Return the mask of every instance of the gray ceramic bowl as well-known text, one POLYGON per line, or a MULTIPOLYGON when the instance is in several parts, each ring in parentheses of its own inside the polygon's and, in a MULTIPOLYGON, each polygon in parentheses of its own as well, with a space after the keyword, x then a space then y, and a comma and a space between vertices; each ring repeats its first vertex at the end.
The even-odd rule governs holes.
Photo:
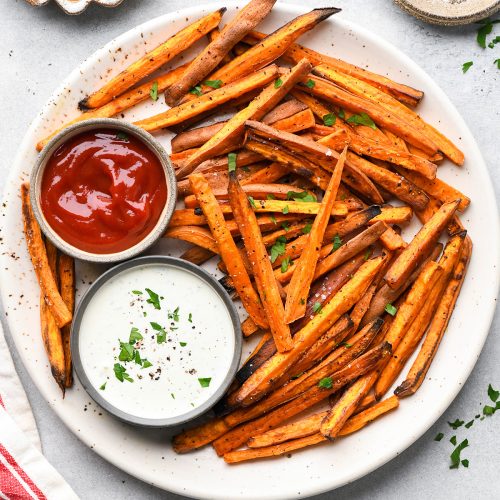
POLYGON ((187 261, 177 258, 166 256, 144 256, 117 265, 103 274, 92 284, 78 304, 75 313, 71 331, 71 349, 74 367, 79 380, 86 391, 97 404, 121 420, 130 424, 146 427, 156 428, 176 426, 195 419, 209 410, 222 398, 232 382, 238 368, 242 349, 242 337, 239 317, 232 300, 224 289, 215 278, 203 269, 187 261), (186 413, 171 418, 155 419, 143 418, 124 412, 108 402, 103 396, 104 392, 96 390, 85 373, 80 354, 79 337, 79 332, 83 316, 88 305, 98 290, 108 281, 119 274, 132 268, 149 264, 158 265, 164 265, 181 269, 194 274, 205 282, 219 295, 226 307, 232 322, 234 334, 234 349, 230 367, 222 383, 211 397, 201 405, 186 413))
POLYGON ((175 208, 177 193, 177 187, 174 170, 168 155, 163 147, 152 135, 140 128, 128 123, 119 120, 107 118, 98 118, 82 121, 68 127, 53 137, 40 154, 31 174, 30 183, 30 196, 34 214, 44 235, 58 248, 63 252, 75 258, 86 261, 100 263, 114 263, 132 258, 143 252, 156 242, 163 234, 169 222, 175 208), (155 227, 137 244, 125 250, 116 253, 100 254, 87 252, 67 243, 51 227, 46 220, 40 207, 41 184, 45 167, 55 150, 70 138, 84 132, 98 129, 110 129, 122 131, 141 140, 156 156, 163 167, 168 191, 167 201, 155 227))

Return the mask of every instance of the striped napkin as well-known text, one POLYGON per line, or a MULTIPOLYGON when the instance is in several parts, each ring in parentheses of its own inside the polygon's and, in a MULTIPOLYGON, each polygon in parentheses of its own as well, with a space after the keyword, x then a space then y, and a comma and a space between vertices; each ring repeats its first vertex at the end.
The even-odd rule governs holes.
POLYGON ((34 418, 26 395, 15 370, 5 339, 1 323, 0 326, 0 499, 17 500, 37 499, 60 500, 73 500, 78 498, 71 488, 42 455, 40 439, 34 418))

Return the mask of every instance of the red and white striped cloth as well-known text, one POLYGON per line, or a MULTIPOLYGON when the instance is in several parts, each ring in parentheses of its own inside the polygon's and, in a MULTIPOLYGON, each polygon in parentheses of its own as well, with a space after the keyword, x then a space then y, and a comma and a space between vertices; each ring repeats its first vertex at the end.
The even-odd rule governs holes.
POLYGON ((49 500, 73 500, 78 498, 71 488, 43 456, 41 452, 41 445, 35 421, 28 400, 17 375, 4 336, 0 323, 0 500, 26 500, 30 499, 49 500))

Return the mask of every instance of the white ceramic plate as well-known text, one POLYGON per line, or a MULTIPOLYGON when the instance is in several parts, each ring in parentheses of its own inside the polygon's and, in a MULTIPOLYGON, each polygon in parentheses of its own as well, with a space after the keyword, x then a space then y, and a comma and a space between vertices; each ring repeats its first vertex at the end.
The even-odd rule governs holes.
MULTIPOLYGON (((466 152, 467 162, 462 168, 447 164, 440 167, 439 175, 469 195, 474 200, 463 218, 475 245, 468 275, 454 315, 426 382, 415 396, 404 400, 398 410, 348 438, 295 453, 291 458, 280 458, 233 466, 226 465, 209 447, 194 453, 179 456, 174 454, 169 443, 172 431, 143 431, 120 423, 96 407, 78 383, 63 399, 50 374, 39 333, 38 303, 39 291, 22 235, 18 190, 21 180, 26 179, 36 157, 34 143, 75 114, 77 102, 87 93, 101 84, 101 77, 107 78, 187 23, 221 6, 215 3, 165 15, 129 31, 94 54, 70 75, 37 117, 24 138, 6 188, 2 231, 0 277, 2 296, 12 334, 24 364, 41 392, 66 425, 91 448, 121 469, 158 487, 193 497, 226 499, 243 498, 287 498, 317 494, 355 480, 387 462, 414 442, 435 422, 456 396, 476 362, 488 332, 498 288, 498 213, 491 184, 483 159, 467 126, 444 94, 422 70, 395 48, 361 28, 343 21, 340 14, 325 22, 301 40, 308 46, 343 58, 424 90, 427 96, 419 109, 425 118, 440 128, 466 152)), ((279 3, 261 29, 268 32, 307 9, 279 3)), ((99 271, 97 267, 80 267, 77 285, 80 293, 99 271)), ((126 114, 129 119, 150 115, 162 103, 150 101, 126 114)), ((169 240, 156 251, 177 254, 180 247, 169 240)), ((162 133, 158 138, 168 144, 168 133, 162 133)), ((225 16, 234 16, 234 4, 225 16)))

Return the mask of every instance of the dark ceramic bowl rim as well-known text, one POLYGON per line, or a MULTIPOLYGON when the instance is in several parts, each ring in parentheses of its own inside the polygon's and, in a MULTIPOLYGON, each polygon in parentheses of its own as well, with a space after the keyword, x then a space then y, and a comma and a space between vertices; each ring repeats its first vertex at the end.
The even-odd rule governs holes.
POLYGON ((240 322, 238 314, 231 298, 217 280, 204 269, 184 260, 170 256, 154 255, 140 257, 119 264, 105 272, 91 285, 77 305, 71 331, 71 350, 75 371, 84 389, 97 404, 122 421, 138 426, 154 428, 171 427, 185 423, 198 417, 213 407, 222 397, 232 382, 238 368, 242 349, 242 338, 240 322), (221 384, 210 398, 201 405, 186 413, 173 417, 159 419, 139 417, 121 410, 107 401, 103 395, 90 382, 83 366, 80 354, 79 339, 80 328, 83 316, 88 305, 98 290, 111 279, 125 271, 138 267, 157 264, 176 268, 192 273, 200 278, 214 290, 222 300, 229 314, 234 332, 234 348, 233 357, 228 371, 221 384))
POLYGON ((108 118, 96 118, 79 122, 66 128, 54 136, 42 150, 31 173, 30 180, 30 197, 34 214, 44 235, 61 251, 80 260, 97 263, 112 263, 126 260, 141 254, 159 240, 165 231, 175 209, 177 194, 177 185, 174 171, 169 156, 163 147, 151 134, 136 126, 120 120, 108 118), (97 129, 111 129, 123 131, 138 138, 143 143, 153 152, 160 162, 164 172, 168 195, 165 205, 154 228, 140 241, 130 248, 114 253, 101 254, 84 251, 68 243, 56 233, 48 223, 42 211, 40 203, 41 189, 41 183, 46 165, 53 153, 59 146, 70 138, 83 132, 97 129))

